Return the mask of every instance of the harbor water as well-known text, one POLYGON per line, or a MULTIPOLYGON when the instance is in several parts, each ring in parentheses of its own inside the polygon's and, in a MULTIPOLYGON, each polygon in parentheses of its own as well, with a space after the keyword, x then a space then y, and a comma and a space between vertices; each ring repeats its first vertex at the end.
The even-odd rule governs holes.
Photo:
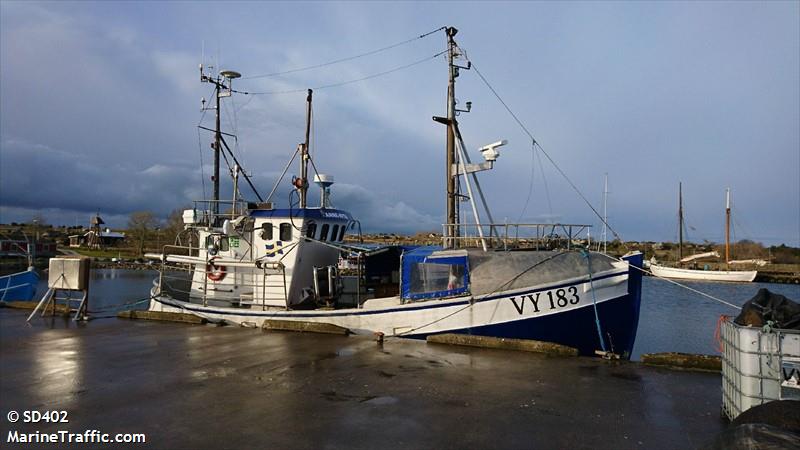
MULTIPOLYGON (((738 310, 691 291, 672 282, 644 276, 639 327, 632 359, 639 360, 643 353, 676 352, 717 355, 718 342, 713 338, 720 315, 738 315, 738 310)), ((147 303, 143 301, 137 304, 129 305, 147 298, 158 272, 150 270, 97 269, 92 272, 89 310, 95 312, 92 316, 96 319, 112 320, 116 312, 123 309, 147 309, 147 303)), ((679 282, 681 284, 727 302, 740 306, 755 295, 760 288, 766 288, 775 293, 782 294, 795 301, 800 301, 800 285, 764 283, 679 282)), ((47 291, 46 280, 42 280, 37 290, 38 299, 47 291)))

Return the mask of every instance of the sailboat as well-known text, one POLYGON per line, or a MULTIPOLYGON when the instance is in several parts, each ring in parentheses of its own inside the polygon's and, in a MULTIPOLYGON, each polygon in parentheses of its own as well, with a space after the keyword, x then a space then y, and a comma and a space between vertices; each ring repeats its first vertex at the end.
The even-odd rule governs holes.
POLYGON ((455 63, 466 55, 455 42, 456 28, 447 27, 448 66, 447 115, 433 120, 446 126, 446 219, 440 246, 383 246, 376 248, 344 240, 347 233, 360 233, 360 223, 347 211, 332 207, 334 177, 317 172, 313 179, 320 189, 320 205, 312 206, 309 200, 309 162, 316 173, 317 168, 309 151, 312 91, 308 90, 305 141, 299 144, 287 166, 299 155, 299 172, 290 183, 295 201, 281 209, 267 199, 252 203, 237 197, 239 176, 248 176, 240 169, 220 130, 219 100, 236 92, 230 87, 240 73, 225 70, 216 75, 205 74, 201 64, 201 81, 215 85, 217 121, 212 146, 215 153, 214 196, 210 201, 199 201, 182 215, 187 231, 194 233, 198 246, 164 246, 162 253, 146 255, 162 262, 159 276, 154 282, 149 309, 155 311, 191 313, 210 320, 257 327, 273 321, 313 322, 334 325, 354 333, 423 339, 433 334, 454 333, 547 341, 570 346, 589 356, 598 351, 624 358, 630 357, 637 331, 641 293, 641 252, 631 253, 620 259, 573 246, 572 242, 587 225, 569 224, 494 224, 476 173, 493 168, 505 139, 479 148, 485 162, 471 163, 459 129, 454 93, 459 70, 469 70, 469 65, 455 63), (231 202, 219 199, 219 153, 226 148, 236 165, 232 170, 234 197, 231 202), (561 249, 542 244, 542 238, 550 239, 558 229, 564 233, 561 249), (354 265, 347 273, 339 269, 338 262, 343 253, 354 265), (460 210, 465 199, 470 201, 473 223, 460 210), (488 222, 479 215, 481 203, 488 222))
MULTIPOLYGON (((663 266, 651 261, 649 268, 653 275, 663 278, 708 281, 739 282, 751 282, 757 277, 757 271, 725 270, 701 270, 697 269, 663 266)), ((683 258, 683 226, 682 186, 679 182, 679 258, 679 265, 707 257, 721 257, 717 252, 708 252, 683 258)), ((726 191, 726 219, 725 242, 725 256, 726 266, 731 263, 730 257, 730 190, 729 187, 726 191)))

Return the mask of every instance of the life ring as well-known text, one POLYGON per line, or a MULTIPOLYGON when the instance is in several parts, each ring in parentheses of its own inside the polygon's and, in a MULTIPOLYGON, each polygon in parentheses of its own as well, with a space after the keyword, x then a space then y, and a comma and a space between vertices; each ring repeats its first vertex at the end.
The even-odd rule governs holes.
POLYGON ((226 274, 226 267, 221 265, 215 265, 213 260, 218 258, 216 256, 210 260, 206 267, 207 278, 212 281, 220 281, 225 278, 226 274))

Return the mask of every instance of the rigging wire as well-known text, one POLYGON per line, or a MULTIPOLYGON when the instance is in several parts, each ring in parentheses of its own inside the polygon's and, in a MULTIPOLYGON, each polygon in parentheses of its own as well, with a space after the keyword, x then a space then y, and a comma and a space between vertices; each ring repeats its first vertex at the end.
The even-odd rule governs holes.
POLYGON ((484 83, 526 134, 531 140, 533 146, 537 146, 539 149, 551 163, 559 173, 579 196, 595 214, 614 236, 617 239, 624 243, 620 236, 608 223, 560 167, 555 162, 552 158, 536 140, 532 134, 492 86, 471 60, 472 67, 484 83))
POLYGON ((754 234, 748 223, 744 219, 738 220, 737 217, 741 218, 743 216, 739 212, 735 204, 732 200, 731 209, 731 216, 732 220, 736 226, 740 228, 744 232, 745 238, 750 238, 755 240, 754 234))
POLYGON ((252 100, 256 98, 255 96, 251 96, 240 106, 236 109, 237 112, 240 111, 246 107, 252 100))
POLYGON ((526 212, 531 198, 532 197, 535 177, 535 148, 532 144, 531 153, 531 160, 530 165, 531 171, 530 176, 529 187, 527 197, 523 208, 517 220, 517 223, 522 223, 522 219, 526 212))
MULTIPOLYGON (((239 144, 238 120, 237 111, 235 104, 234 97, 231 95, 231 101, 233 104, 229 110, 229 108, 226 103, 221 103, 224 107, 225 114, 233 132, 234 138, 234 148, 231 150, 232 156, 237 155, 240 160, 244 161, 245 152, 239 144), (231 115, 231 109, 233 110, 231 115)), ((243 161, 239 168, 244 172, 244 163, 243 161)))
POLYGON ((386 51, 424 38, 446 28, 444 26, 410 39, 377 49, 356 55, 335 60, 328 62, 305 67, 292 69, 284 71, 270 73, 245 77, 242 79, 252 79, 272 77, 282 75, 310 70, 324 67, 352 60, 386 51))
MULTIPOLYGON (((342 86, 375 78, 409 68, 436 58, 446 53, 448 50, 444 50, 433 55, 395 68, 356 79, 313 87, 310 89, 317 90, 342 86)), ((232 90, 234 92, 246 95, 275 95, 296 93, 303 92, 307 92, 307 88, 300 89, 296 89, 280 91, 254 92, 232 90)))
POLYGON ((551 197, 549 193, 549 188, 546 179, 546 175, 544 171, 544 165, 542 162, 540 152, 536 152, 536 156, 537 158, 545 192, 545 194, 548 204, 548 210, 551 217, 552 218, 554 214, 553 211, 552 201, 551 197))
POLYGON ((205 175, 203 157, 202 138, 200 130, 200 126, 201 126, 206 113, 206 109, 203 109, 198 125, 197 131, 198 135, 198 145, 200 157, 201 179, 202 186, 203 192, 203 198, 207 198, 206 191, 205 175))

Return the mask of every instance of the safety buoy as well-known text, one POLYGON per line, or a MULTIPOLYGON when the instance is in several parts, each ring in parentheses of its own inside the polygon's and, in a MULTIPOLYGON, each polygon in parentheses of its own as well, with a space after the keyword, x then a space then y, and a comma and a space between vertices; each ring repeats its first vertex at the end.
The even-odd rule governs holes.
POLYGON ((220 281, 225 278, 226 274, 226 267, 221 265, 215 265, 214 260, 218 258, 216 256, 210 260, 206 267, 207 278, 215 282, 220 281))

